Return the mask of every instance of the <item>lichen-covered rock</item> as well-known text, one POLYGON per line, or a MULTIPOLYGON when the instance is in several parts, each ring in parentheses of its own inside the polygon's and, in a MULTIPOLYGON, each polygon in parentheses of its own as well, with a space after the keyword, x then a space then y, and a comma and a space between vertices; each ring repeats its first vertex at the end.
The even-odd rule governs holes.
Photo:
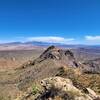
POLYGON ((70 79, 66 79, 61 77, 51 77, 49 78, 43 79, 41 82, 41 86, 44 87, 44 92, 35 100, 50 100, 48 99, 52 100, 56 100, 55 98, 59 98, 58 100, 60 99, 61 100, 95 100, 97 97, 94 91, 90 89, 87 89, 88 93, 87 94, 82 92, 82 91, 75 87, 70 79))

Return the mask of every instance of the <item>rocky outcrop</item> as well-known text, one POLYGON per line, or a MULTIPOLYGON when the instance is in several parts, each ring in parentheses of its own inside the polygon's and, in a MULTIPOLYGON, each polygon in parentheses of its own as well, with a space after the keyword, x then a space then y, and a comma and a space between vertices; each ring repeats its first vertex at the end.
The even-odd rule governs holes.
POLYGON ((96 74, 100 74, 100 58, 92 60, 89 60, 87 61, 82 64, 82 69, 84 73, 91 73, 96 74))
POLYGON ((55 46, 51 46, 49 47, 41 54, 39 58, 38 58, 32 63, 35 64, 41 62, 48 59, 52 59, 53 60, 57 62, 55 63, 59 63, 60 66, 60 64, 65 65, 71 67, 76 67, 74 68, 78 67, 78 64, 74 57, 74 54, 69 50, 63 50, 55 47, 55 46))
POLYGON ((67 79, 59 77, 49 77, 51 78, 47 78, 41 81, 41 85, 44 89, 44 91, 41 95, 36 98, 36 100, 96 100, 98 98, 94 91, 88 88, 86 93, 84 93, 73 85, 72 81, 69 79, 67 79))

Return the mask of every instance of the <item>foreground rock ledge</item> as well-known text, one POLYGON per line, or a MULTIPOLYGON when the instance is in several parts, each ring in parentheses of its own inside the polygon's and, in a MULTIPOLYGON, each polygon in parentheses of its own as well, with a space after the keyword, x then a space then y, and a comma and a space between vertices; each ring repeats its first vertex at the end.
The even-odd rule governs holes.
POLYGON ((84 91, 84 93, 80 90, 74 86, 73 85, 72 81, 70 79, 66 79, 61 77, 51 77, 49 78, 44 79, 41 81, 41 85, 44 89, 44 93, 43 91, 35 100, 100 100, 94 91, 88 88, 86 94, 84 91))

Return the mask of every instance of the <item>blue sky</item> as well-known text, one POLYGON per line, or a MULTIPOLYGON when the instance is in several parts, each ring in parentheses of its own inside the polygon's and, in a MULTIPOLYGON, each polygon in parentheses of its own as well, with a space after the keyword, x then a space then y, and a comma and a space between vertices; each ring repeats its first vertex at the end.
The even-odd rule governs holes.
POLYGON ((0 42, 22 41, 40 41, 53 42, 57 42, 69 44, 100 44, 100 0, 0 0, 0 42))

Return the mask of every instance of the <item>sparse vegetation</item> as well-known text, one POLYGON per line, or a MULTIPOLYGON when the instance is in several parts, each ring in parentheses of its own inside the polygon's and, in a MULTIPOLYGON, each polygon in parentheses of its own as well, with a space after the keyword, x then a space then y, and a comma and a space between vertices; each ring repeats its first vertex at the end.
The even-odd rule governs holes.
MULTIPOLYGON (((1 56, 0 57, 4 59, 9 62, 8 58, 9 59, 13 57, 14 54, 15 61, 14 59, 12 62, 13 63, 17 61, 22 62, 21 60, 26 61, 30 61, 29 57, 33 59, 31 60, 35 62, 34 65, 26 62, 28 65, 28 67, 19 68, 15 70, 13 70, 16 66, 10 70, 6 69, 6 71, 4 71, 0 72, 0 91, 3 95, 4 98, 5 94, 5 93, 9 95, 13 95, 13 97, 16 96, 19 91, 23 91, 23 92, 27 91, 28 86, 29 87, 32 87, 32 92, 33 96, 35 96, 40 92, 41 88, 34 82, 38 82, 42 79, 53 76, 60 76, 66 78, 68 78, 72 80, 74 86, 78 88, 80 90, 84 90, 81 92, 84 92, 86 87, 88 87, 92 89, 97 93, 100 94, 100 76, 99 74, 95 74, 89 73, 91 74, 83 73, 81 72, 79 66, 78 68, 70 66, 67 65, 74 65, 73 60, 76 61, 75 59, 77 58, 80 60, 81 60, 77 53, 75 57, 71 56, 71 59, 69 59, 70 54, 68 54, 68 56, 64 54, 63 50, 54 49, 52 53, 52 50, 49 51, 51 52, 45 52, 41 55, 42 57, 39 56, 40 52, 34 51, 12 51, 14 52, 10 51, 8 52, 6 51, 2 53, 2 50, 0 53, 1 56), (53 58, 48 54, 51 54, 56 57, 54 58, 53 58), (57 56, 57 58, 59 57, 60 59, 55 59, 57 56), (68 57, 69 60, 65 59, 68 57), (34 61, 34 58, 38 58, 36 59, 34 61), (62 57, 64 59, 61 59, 62 57), (45 55, 43 54, 46 53, 45 55), (6 90, 7 88, 7 92, 6 90), (40 57, 37 57, 38 56, 40 57), (33 84, 34 83, 36 84, 33 84)), ((66 93, 61 95, 65 98, 68 97, 68 95, 66 93)), ((57 99, 63 100, 62 97, 57 96, 57 99)), ((1 96, 0 100, 6 100, 1 96)), ((5 64, 10 64, 12 63, 2 63, 5 64)), ((89 58, 87 57, 88 59, 91 58, 89 54, 89 58)), ((21 64, 23 63, 18 63, 18 65, 21 64)), ((75 95, 73 94, 77 95, 77 93, 72 94, 75 95)), ((84 55, 84 52, 83 54, 80 55, 84 55)), ((10 66, 12 67, 14 65, 10 66)), ((0 64, 2 64, 1 62, 0 64)), ((83 63, 83 60, 82 61, 83 63)))
POLYGON ((32 94, 34 95, 40 92, 38 91, 40 90, 38 85, 34 83, 32 86, 32 94))
POLYGON ((80 74, 76 73, 76 69, 71 68, 67 67, 66 68, 66 69, 62 67, 62 68, 59 69, 59 74, 58 72, 57 76, 60 76, 71 79, 72 80, 74 85, 80 89, 84 89, 84 87, 89 87, 95 91, 96 93, 100 94, 100 75, 98 74, 84 74, 86 73, 82 74, 83 73, 80 74))

